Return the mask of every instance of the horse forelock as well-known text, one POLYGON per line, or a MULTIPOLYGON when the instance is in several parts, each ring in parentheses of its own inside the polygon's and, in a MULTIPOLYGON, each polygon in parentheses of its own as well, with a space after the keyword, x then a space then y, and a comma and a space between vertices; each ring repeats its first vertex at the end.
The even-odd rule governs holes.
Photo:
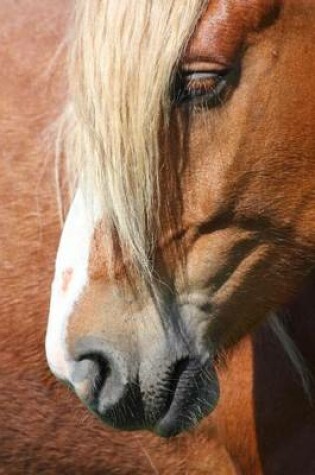
POLYGON ((203 9, 206 0, 172 0, 125 1, 109 0, 96 0, 89 2, 77 0, 76 5, 75 24, 69 62, 70 101, 65 114, 64 140, 66 156, 75 180, 79 182, 89 200, 100 200, 108 231, 106 238, 108 251, 113 249, 113 231, 118 238, 123 252, 128 252, 128 259, 150 275, 150 256, 155 240, 154 223, 156 219, 159 200, 159 150, 158 137, 161 124, 167 118, 170 108, 169 89, 174 69, 203 9))

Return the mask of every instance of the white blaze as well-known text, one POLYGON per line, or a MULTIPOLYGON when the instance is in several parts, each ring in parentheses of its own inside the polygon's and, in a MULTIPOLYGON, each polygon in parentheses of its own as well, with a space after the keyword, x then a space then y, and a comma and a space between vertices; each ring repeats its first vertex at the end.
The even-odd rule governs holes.
POLYGON ((83 290, 88 283, 88 271, 89 257, 91 241, 93 237, 96 223, 100 218, 100 210, 94 210, 93 217, 87 208, 82 192, 78 190, 68 213, 63 230, 57 254, 54 279, 52 285, 51 299, 47 332, 46 337, 46 354, 48 363, 52 371, 58 378, 70 380, 71 368, 71 359, 67 349, 67 326, 75 304, 78 300, 83 290))

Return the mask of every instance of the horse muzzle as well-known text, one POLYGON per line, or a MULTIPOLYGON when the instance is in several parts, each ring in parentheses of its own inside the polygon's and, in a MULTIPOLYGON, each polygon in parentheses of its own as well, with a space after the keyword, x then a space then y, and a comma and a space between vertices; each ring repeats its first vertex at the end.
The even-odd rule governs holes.
POLYGON ((173 352, 165 348, 161 355, 155 355, 156 359, 131 363, 131 358, 122 354, 103 342, 89 338, 79 344, 75 361, 72 366, 71 385, 81 400, 105 423, 122 430, 150 430, 164 437, 173 436, 192 427, 213 410, 219 398, 219 387, 215 371, 209 357, 202 357, 177 351, 178 357, 168 358, 173 352))

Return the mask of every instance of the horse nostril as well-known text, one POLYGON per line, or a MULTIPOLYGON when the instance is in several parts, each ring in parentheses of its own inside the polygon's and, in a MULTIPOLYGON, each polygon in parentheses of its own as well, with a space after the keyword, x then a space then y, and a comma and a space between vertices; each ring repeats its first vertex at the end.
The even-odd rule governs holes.
POLYGON ((98 393, 105 384, 106 380, 110 377, 111 371, 109 363, 102 355, 96 355, 95 358, 95 362, 98 366, 99 370, 98 376, 95 380, 95 391, 98 393))
POLYGON ((76 361, 73 366, 72 379, 72 383, 77 394, 91 409, 98 413, 102 413, 111 409, 119 403, 123 396, 127 385, 127 371, 125 359, 113 349, 105 347, 105 344, 100 345, 92 344, 88 340, 89 345, 85 343, 76 354, 76 361), (94 346, 93 352, 89 349, 94 346))
POLYGON ((167 395, 166 406, 168 407, 170 406, 175 393, 179 382, 181 377, 188 367, 189 365, 189 357, 178 360, 173 366, 170 367, 169 372, 169 376, 167 379, 167 385, 168 383, 167 391, 167 395))
MULTIPOLYGON (((89 392, 88 397, 89 400, 96 400, 102 389, 105 385, 107 380, 110 375, 111 371, 109 361, 101 354, 95 353, 90 353, 81 356, 78 361, 75 374, 75 379, 87 382, 84 384, 88 386, 87 391, 89 392)), ((78 387, 80 385, 80 381, 76 386, 78 387)))

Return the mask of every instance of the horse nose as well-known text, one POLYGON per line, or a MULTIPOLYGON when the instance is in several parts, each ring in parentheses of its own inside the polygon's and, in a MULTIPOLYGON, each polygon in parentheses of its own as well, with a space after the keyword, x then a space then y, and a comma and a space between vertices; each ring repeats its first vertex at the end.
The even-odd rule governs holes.
POLYGON ((104 422, 114 427, 129 430, 142 428, 145 418, 140 389, 137 376, 139 371, 137 359, 131 351, 123 350, 105 342, 101 339, 91 337, 87 337, 80 342, 73 353, 74 360, 70 378, 70 384, 80 399, 104 422))
POLYGON ((146 358, 139 358, 139 353, 132 348, 122 350, 121 344, 119 350, 101 340, 89 338, 72 353, 73 358, 72 369, 69 380, 73 389, 79 397, 103 422, 122 430, 148 429, 153 430, 160 435, 170 437, 190 426, 212 410, 218 398, 218 387, 211 360, 206 354, 203 358, 193 353, 189 354, 185 350, 180 351, 178 344, 176 353, 172 353, 171 347, 163 348, 146 358))
POLYGON ((127 390, 128 382, 128 372, 125 358, 124 358, 111 348, 107 348, 103 343, 101 348, 97 345, 85 345, 81 345, 81 350, 76 353, 75 362, 72 367, 70 382, 77 395, 93 410, 98 413, 105 413, 109 411, 119 404, 127 390), (82 352, 82 346, 85 348, 82 352))

